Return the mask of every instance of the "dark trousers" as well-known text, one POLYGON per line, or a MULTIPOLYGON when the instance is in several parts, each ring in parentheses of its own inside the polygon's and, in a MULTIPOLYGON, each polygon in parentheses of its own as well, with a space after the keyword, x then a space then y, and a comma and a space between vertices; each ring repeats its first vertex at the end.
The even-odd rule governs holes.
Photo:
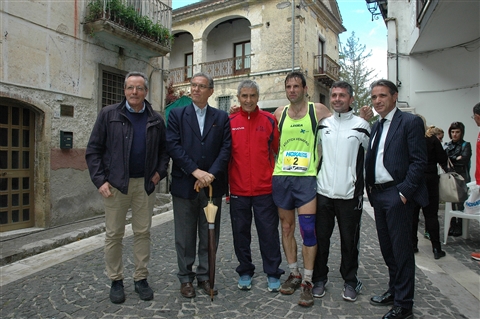
POLYGON ((230 207, 230 211, 235 253, 240 264, 236 269, 237 273, 241 276, 246 275, 254 276, 255 265, 252 263, 251 248, 251 238, 252 214, 255 221, 263 264, 263 270, 268 276, 272 276, 278 278, 285 272, 279 268, 281 261, 281 256, 279 234, 278 228, 279 224, 278 210, 273 201, 272 194, 248 197, 231 194, 230 207))
POLYGON ((409 201, 405 204, 401 201, 398 189, 394 186, 382 191, 372 190, 369 197, 374 208, 375 219, 380 248, 389 272, 389 287, 388 292, 394 296, 394 305, 409 309, 413 307, 415 272, 415 263, 412 242, 412 228, 413 210, 416 203, 409 201))
MULTIPOLYGON (((441 250, 440 237, 439 232, 440 230, 438 218, 439 200, 439 178, 438 174, 425 174, 427 187, 429 198, 429 204, 421 209, 423 213, 425 221, 425 230, 429 233, 432 246, 432 250, 435 249, 441 250)), ((413 221, 412 226, 412 238, 413 246, 416 247, 418 242, 418 235, 417 237, 419 217, 420 206, 416 205, 414 209, 413 221)))
POLYGON ((316 229, 317 243, 318 243, 313 275, 312 279, 314 282, 326 280, 329 269, 327 265, 328 261, 330 245, 330 239, 335 226, 335 217, 337 220, 341 242, 341 259, 340 272, 346 284, 356 288, 359 283, 357 278, 359 247, 360 229, 363 204, 363 197, 361 196, 349 200, 333 199, 317 194, 316 229))
MULTIPOLYGON (((196 199, 191 200, 173 196, 174 225, 175 231, 175 246, 177 254, 177 262, 179 270, 177 276, 181 283, 192 282, 196 277, 198 281, 204 281, 209 279, 208 269, 208 223, 204 212, 204 208, 208 203, 208 198, 202 190, 198 195, 196 199), (197 250, 197 233, 199 238, 198 249, 198 266, 195 273, 192 268, 196 258, 197 250)), ((215 220, 215 234, 217 249, 219 240, 220 228, 221 209, 222 197, 213 198, 213 203, 218 209, 215 220)))

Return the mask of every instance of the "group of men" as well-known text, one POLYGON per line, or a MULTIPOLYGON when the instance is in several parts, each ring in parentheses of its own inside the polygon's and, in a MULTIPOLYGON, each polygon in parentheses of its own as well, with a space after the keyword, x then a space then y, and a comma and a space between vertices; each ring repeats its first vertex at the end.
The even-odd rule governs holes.
POLYGON ((340 81, 333 84, 329 93, 333 115, 323 104, 308 102, 306 79, 301 72, 290 72, 285 79, 285 91, 290 104, 278 108, 273 115, 260 109, 258 105, 260 90, 256 82, 247 79, 238 85, 237 96, 240 106, 229 115, 209 105, 207 100, 214 92, 214 80, 206 73, 197 73, 190 79, 192 104, 170 111, 167 127, 145 98, 148 91, 148 79, 140 72, 131 72, 125 78, 125 98, 121 103, 106 107, 100 112, 87 147, 86 157, 92 180, 104 198, 106 219, 106 239, 105 252, 108 276, 112 280, 110 298, 113 303, 124 303, 122 251, 125 215, 128 209, 132 208, 132 226, 134 233, 135 290, 143 300, 153 300, 153 292, 147 282, 147 265, 150 255, 150 229, 155 186, 166 174, 169 157, 173 160, 171 186, 175 228, 175 240, 181 296, 188 298, 196 297, 194 283, 207 294, 217 293, 217 289, 209 284, 207 249, 208 225, 203 209, 207 205, 209 185, 213 190, 213 204, 219 207, 215 222, 216 244, 219 240, 222 197, 230 184, 230 209, 234 248, 239 264, 237 268, 239 289, 250 290, 255 269, 250 248, 252 219, 255 219, 268 290, 288 295, 300 288, 299 306, 313 306, 314 297, 323 298, 328 280, 328 259, 331 235, 337 218, 341 240, 341 274, 344 281, 343 299, 354 302, 363 285, 357 277, 359 236, 365 186, 374 211, 381 250, 389 271, 389 288, 383 295, 371 297, 370 302, 375 305, 394 305, 384 318, 407 318, 412 317, 414 273, 415 266, 411 241, 411 218, 415 202, 423 206, 427 195, 422 176, 427 154, 422 145, 424 133, 422 119, 396 109, 398 89, 391 81, 378 80, 371 85, 372 104, 382 119, 374 124, 370 136, 370 125, 362 118, 369 119, 373 116, 371 107, 361 107, 359 118, 352 113, 353 90, 350 84, 340 81), (294 236, 296 224, 295 210, 302 239, 303 277, 297 263, 297 244, 294 236), (278 229, 280 221, 282 243, 289 269, 289 277, 281 284, 281 256, 278 229), (367 179, 364 183, 364 162, 367 179), (193 267, 198 254, 198 266, 193 267))

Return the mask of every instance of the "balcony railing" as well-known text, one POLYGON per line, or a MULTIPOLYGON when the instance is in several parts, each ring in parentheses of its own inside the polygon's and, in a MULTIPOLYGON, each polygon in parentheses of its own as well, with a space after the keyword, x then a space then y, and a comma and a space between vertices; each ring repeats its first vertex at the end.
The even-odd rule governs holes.
POLYGON ((214 78, 230 76, 245 74, 250 72, 250 56, 246 56, 242 57, 238 57, 220 60, 210 62, 202 63, 202 71, 208 74, 214 78))
POLYGON ((169 70, 169 75, 168 80, 170 84, 170 82, 173 84, 178 84, 188 82, 192 75, 193 67, 194 66, 184 66, 186 67, 174 68, 169 70))
MULTIPOLYGON (((214 78, 233 76, 246 74, 250 72, 251 55, 246 56, 238 57, 214 61, 202 63, 201 66, 201 71, 208 74, 214 78)), ((186 67, 174 68, 169 70, 169 80, 174 84, 179 84, 187 82, 192 77, 191 71, 193 70, 193 66, 184 66, 186 67)))
MULTIPOLYGON (((160 49, 160 55, 170 52, 172 39, 171 32, 172 9, 170 7, 159 0, 89 0, 87 6, 87 12, 85 18, 86 31, 90 34, 94 36, 102 32, 108 32, 111 34, 110 39, 121 37, 125 40, 129 41, 138 42, 143 45, 150 41, 162 46, 165 50, 160 49)), ((102 37, 102 40, 109 40, 102 37)), ((118 40, 113 43, 117 44, 118 40)))
POLYGON ((321 82, 328 86, 329 86, 334 82, 339 80, 340 65, 338 64, 331 58, 325 54, 323 55, 319 55, 315 56, 314 77, 316 78, 321 82))

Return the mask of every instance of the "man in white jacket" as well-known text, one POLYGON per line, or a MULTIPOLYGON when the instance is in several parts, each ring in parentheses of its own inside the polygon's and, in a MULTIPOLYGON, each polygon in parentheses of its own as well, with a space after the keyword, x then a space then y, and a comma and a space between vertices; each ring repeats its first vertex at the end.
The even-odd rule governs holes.
POLYGON ((344 281, 343 299, 350 301, 356 301, 358 292, 362 289, 362 283, 357 277, 358 264, 360 225, 363 206, 364 174, 364 155, 369 143, 370 131, 370 124, 363 119, 354 115, 351 106, 354 100, 352 87, 348 82, 338 81, 333 84, 330 91, 330 104, 334 112, 332 116, 322 120, 319 125, 319 149, 322 153, 321 167, 317 177, 317 204, 316 233, 318 242, 313 277, 314 286, 312 292, 314 297, 320 298, 325 295, 325 286, 328 281, 328 273, 329 269, 327 265, 330 246, 330 239, 337 219, 341 240, 341 259, 340 272, 344 281))

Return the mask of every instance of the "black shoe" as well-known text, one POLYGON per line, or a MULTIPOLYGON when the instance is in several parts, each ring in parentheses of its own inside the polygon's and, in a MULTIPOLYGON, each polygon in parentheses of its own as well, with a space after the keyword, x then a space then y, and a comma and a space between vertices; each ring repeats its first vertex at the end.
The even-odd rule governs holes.
POLYGON ((393 308, 382 317, 382 319, 405 319, 412 318, 413 316, 412 309, 409 309, 403 308, 399 306, 394 306, 393 308))
POLYGON ((448 236, 453 236, 454 232, 454 226, 450 226, 448 233, 448 236))
POLYGON ((394 297, 388 292, 387 292, 382 295, 376 295, 372 297, 371 296, 370 303, 371 305, 378 306, 383 306, 392 305, 394 302, 394 297))
POLYGON ((447 255, 446 254, 446 253, 440 249, 435 249, 437 248, 433 249, 434 257, 434 259, 439 259, 447 255))
MULTIPOLYGON (((210 286, 209 280, 204 280, 206 281, 198 281, 198 287, 202 289, 205 293, 205 294, 210 295, 212 290, 210 286)), ((218 291, 216 287, 214 287, 213 290, 213 295, 217 295, 218 293, 218 291)))
POLYGON ((457 223, 457 224, 454 228, 452 234, 453 237, 458 237, 462 236, 462 225, 461 223, 457 223))
POLYGON ((419 251, 418 247, 413 247, 413 251, 414 253, 418 253, 419 251))
POLYGON ((110 299, 112 303, 119 304, 124 302, 125 300, 125 296, 124 289, 123 280, 115 280, 117 281, 112 281, 110 292, 110 299))
POLYGON ((152 289, 150 288, 146 279, 141 279, 143 280, 136 281, 134 282, 135 290, 139 295, 140 299, 147 301, 151 300, 154 298, 154 294, 152 289))

